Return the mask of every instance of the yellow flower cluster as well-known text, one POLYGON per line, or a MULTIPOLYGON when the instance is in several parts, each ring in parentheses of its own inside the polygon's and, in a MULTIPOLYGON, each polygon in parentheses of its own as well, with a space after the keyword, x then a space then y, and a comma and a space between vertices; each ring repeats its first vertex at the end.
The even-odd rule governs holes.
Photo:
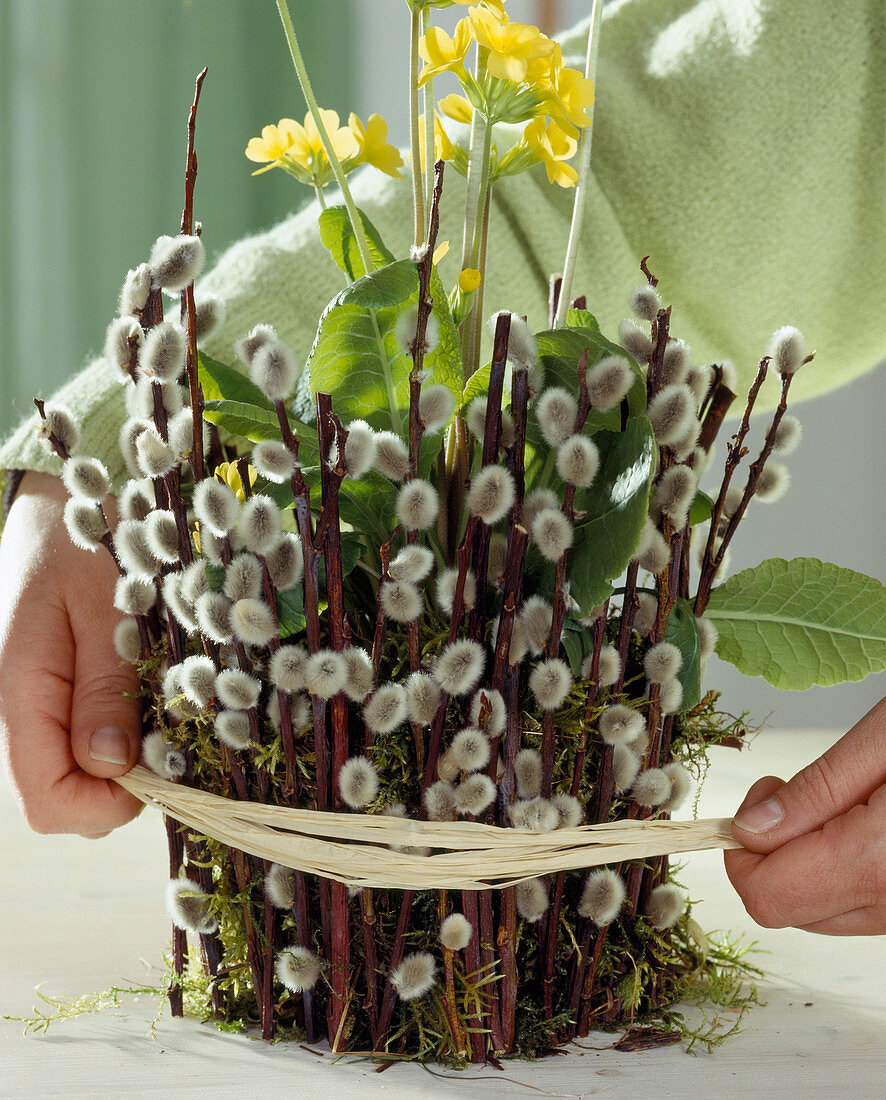
MULTIPOLYGON (((245 151, 246 158, 265 165, 252 174, 257 175, 278 167, 305 183, 321 189, 333 180, 332 170, 312 114, 309 110, 303 125, 290 118, 281 119, 277 124, 264 127, 261 136, 250 139, 245 151)), ((336 155, 346 174, 361 164, 367 163, 396 178, 401 178, 400 167, 404 162, 397 149, 387 142, 388 126, 379 114, 372 114, 365 125, 355 113, 350 114, 347 126, 340 126, 340 119, 336 111, 320 109, 320 114, 336 155)))
MULTIPOLYGON (((421 40, 418 49, 425 64, 419 76, 419 85, 446 72, 452 73, 462 86, 466 97, 448 94, 437 106, 444 115, 460 123, 470 123, 473 109, 479 111, 488 123, 528 123, 519 142, 497 157, 493 176, 512 174, 540 161, 545 167, 549 180, 563 186, 573 186, 577 179, 577 172, 566 163, 577 150, 577 133, 591 122, 586 112, 594 100, 593 84, 581 72, 563 65, 560 46, 532 25, 511 21, 500 3, 489 2, 469 7, 467 16, 459 21, 452 36, 439 27, 431 27, 421 40), (477 71, 473 75, 465 64, 472 45, 477 46, 477 71)), ((437 153, 458 163, 458 156, 439 119, 437 123, 437 153)))

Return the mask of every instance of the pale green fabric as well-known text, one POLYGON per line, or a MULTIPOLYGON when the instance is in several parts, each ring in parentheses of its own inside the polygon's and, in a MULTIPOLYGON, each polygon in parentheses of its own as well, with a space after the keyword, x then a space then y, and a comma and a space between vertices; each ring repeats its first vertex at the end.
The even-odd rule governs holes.
MULTIPOLYGON (((663 296, 673 307, 671 332, 689 341, 698 362, 728 356, 747 385, 774 329, 788 323, 800 328, 819 355, 795 380, 796 398, 823 393, 873 368, 886 352, 886 320, 879 271, 886 242, 886 113, 886 7, 876 2, 840 5, 818 0, 624 0, 607 8, 601 42, 592 185, 575 293, 584 292, 604 331, 614 336, 643 255, 660 279, 663 296)), ((207 348, 213 356, 231 360, 233 341, 259 321, 269 322, 306 357, 319 314, 342 280, 317 239, 314 210, 305 211, 266 234, 241 242, 228 251, 198 288, 227 298, 229 319, 207 348)), ((561 267, 572 195, 548 184, 540 170, 500 184, 495 195, 491 239, 495 242, 484 309, 510 308, 528 315, 533 328, 546 326, 547 275, 561 267)), ((58 396, 87 417, 84 450, 99 454, 120 475, 110 444, 123 415, 120 391, 97 363, 58 396)), ((392 250, 404 255, 411 227, 409 189, 365 175, 356 185, 358 197, 392 250)), ((452 280, 460 243, 460 181, 450 172, 440 235, 454 245, 441 270, 452 280)), ((0 452, 0 464, 45 470, 53 466, 22 428, 0 452)), ((565 40, 563 52, 583 52, 580 28, 565 40)))

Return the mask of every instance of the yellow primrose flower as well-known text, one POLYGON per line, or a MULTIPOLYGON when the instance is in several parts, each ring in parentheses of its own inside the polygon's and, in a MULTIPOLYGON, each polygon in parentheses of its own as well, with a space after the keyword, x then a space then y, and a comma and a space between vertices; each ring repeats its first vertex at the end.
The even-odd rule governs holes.
POLYGON ((521 82, 526 78, 529 60, 550 56, 555 48, 555 43, 533 26, 517 22, 500 23, 489 11, 471 6, 468 18, 472 35, 479 45, 490 51, 487 61, 487 70, 492 76, 513 82, 521 82))
POLYGON ((419 54, 426 63, 418 78, 418 87, 422 86, 430 79, 446 71, 451 71, 457 75, 465 75, 464 59, 471 45, 470 27, 467 19, 461 19, 455 28, 454 37, 450 37, 448 33, 440 27, 432 26, 419 40, 419 54))
POLYGON ((285 158, 294 141, 293 132, 300 125, 291 119, 281 119, 277 125, 268 125, 263 128, 261 137, 250 139, 245 151, 246 157, 255 162, 271 162, 251 174, 261 174, 275 167, 282 166, 285 158))
POLYGON ((578 70, 566 67, 555 72, 553 85, 544 98, 542 111, 562 128, 567 129, 573 127, 581 129, 589 125, 591 121, 585 111, 594 103, 594 84, 578 70))
MULTIPOLYGON (((504 8, 505 0, 480 0, 479 6, 488 10, 499 18, 502 22, 506 22, 508 18, 504 8)), ((474 0, 454 0, 455 3, 465 7, 475 2, 474 0)))
POLYGON ((563 131, 553 122, 546 125, 544 119, 540 117, 529 122, 525 128, 523 140, 536 156, 544 165, 549 181, 563 187, 573 187, 577 181, 579 175, 574 168, 564 162, 573 156, 577 148, 577 141, 563 131))
MULTIPOLYGON (((325 176, 328 169, 328 160, 312 113, 309 111, 305 117, 304 127, 295 133, 295 142, 288 156, 299 161, 303 167, 315 174, 325 176)), ((358 143, 351 129, 346 126, 339 127, 339 115, 335 111, 320 108, 320 115, 330 139, 334 151, 340 162, 359 155, 358 143)))
POLYGON ((470 294, 476 291, 479 287, 481 280, 481 274, 477 269, 465 268, 459 275, 457 281, 458 289, 465 294, 470 294))
MULTIPOLYGON (((224 462, 217 465, 212 475, 223 484, 227 485, 242 503, 246 498, 238 467, 235 462, 224 462)), ((250 487, 254 485, 257 477, 257 470, 250 465, 247 468, 250 487)))
POLYGON ((437 105, 441 112, 448 117, 457 122, 471 125, 473 109, 469 101, 464 97, 456 93, 452 93, 442 98, 437 105))
POLYGON ((370 116, 365 126, 355 112, 349 115, 349 127, 360 150, 355 163, 368 163, 396 179, 403 178, 398 168, 403 164, 403 159, 397 149, 387 142, 388 126, 384 119, 375 112, 370 116))
POLYGON ((432 264, 435 266, 443 259, 450 249, 450 244, 449 240, 445 240, 436 247, 432 257, 432 264))

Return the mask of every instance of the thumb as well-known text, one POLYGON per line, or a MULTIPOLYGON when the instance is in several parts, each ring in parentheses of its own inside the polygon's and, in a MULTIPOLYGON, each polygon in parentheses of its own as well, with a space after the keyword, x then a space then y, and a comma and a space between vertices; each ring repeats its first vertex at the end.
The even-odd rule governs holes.
POLYGON ((733 822, 733 835, 743 846, 753 851, 766 853, 797 837, 816 830, 856 805, 866 803, 872 793, 886 782, 886 700, 882 700, 866 715, 833 747, 783 785, 771 778, 761 780, 751 788, 733 822))
POLYGON ((73 608, 69 610, 75 643, 75 665, 71 709, 71 745, 73 756, 82 770, 95 777, 110 778, 126 774, 138 760, 141 743, 141 719, 137 676, 133 666, 122 662, 114 647, 113 636, 116 612, 101 609, 78 621, 73 608))

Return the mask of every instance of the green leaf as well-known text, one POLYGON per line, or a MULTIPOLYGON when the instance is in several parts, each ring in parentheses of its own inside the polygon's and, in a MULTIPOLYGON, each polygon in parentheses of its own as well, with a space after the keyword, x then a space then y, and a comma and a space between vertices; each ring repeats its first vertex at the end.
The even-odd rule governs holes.
MULTIPOLYGON (((633 358, 619 346, 609 341, 598 332, 587 328, 544 330, 536 335, 539 358, 545 370, 545 386, 559 385, 578 397, 578 363, 584 351, 588 349, 587 370, 591 369, 600 360, 611 355, 620 356, 628 362, 634 375, 634 383, 627 396, 630 416, 640 416, 646 408, 646 387, 643 375, 633 358)), ((620 425, 620 409, 616 408, 605 414, 593 409, 587 421, 592 432, 598 427, 617 430, 620 425)))
POLYGON ((572 675, 575 679, 579 677, 584 654, 584 647, 580 630, 570 629, 564 625, 564 629, 561 637, 561 641, 569 662, 572 675))
MULTIPOLYGON (((352 418, 365 418, 375 429, 392 429, 405 438, 409 403, 409 376, 413 363, 396 334, 397 322, 405 311, 417 305, 418 279, 415 264, 404 259, 363 277, 340 293, 324 311, 309 359, 310 391, 329 393, 333 399, 333 408, 346 425, 352 418)), ((461 369, 457 335, 439 279, 434 273, 430 287, 439 333, 439 343, 423 359, 429 382, 447 385, 458 400, 461 392, 461 369)))
POLYGON ((663 640, 677 646, 682 656, 682 665, 678 675, 683 691, 681 705, 677 713, 683 713, 697 705, 701 698, 701 665, 699 632, 691 603, 685 600, 678 599, 671 611, 663 640))
MULTIPOLYGON (((319 231, 321 241, 330 253, 335 262, 353 282, 367 273, 364 266, 346 207, 339 205, 330 207, 322 211, 319 217, 319 231)), ((385 246, 376 228, 363 211, 358 210, 369 247, 370 255, 378 268, 391 264, 394 260, 394 256, 385 246)))
POLYGON ((283 592, 278 593, 276 598, 278 619, 281 640, 295 634, 302 634, 306 628, 306 621, 303 610, 303 597, 301 585, 297 585, 283 592))
POLYGON ((567 310, 565 323, 567 328, 578 328, 587 329, 599 333, 600 329, 597 320, 590 312, 585 309, 573 309, 571 308, 567 310))
POLYGON ((228 365, 215 360, 201 351, 198 355, 198 371, 199 381, 207 404, 221 400, 227 400, 256 407, 273 412, 273 405, 257 386, 242 372, 228 365))
POLYGON ((691 527, 709 520, 712 514, 714 503, 712 499, 702 491, 698 490, 689 511, 689 523, 691 527))
MULTIPOLYGON (((467 408, 476 397, 488 394, 491 372, 491 363, 487 363, 475 371, 468 380, 463 389, 461 399, 460 410, 466 412, 467 408)), ((503 393, 503 405, 507 405, 509 398, 507 387, 503 393)))
POLYGON ((761 676, 778 688, 802 691, 813 685, 830 686, 886 669, 886 589, 878 580, 814 558, 770 559, 739 573, 712 591, 706 615, 718 628, 717 654, 747 675, 761 676))
POLYGON ((371 471, 359 480, 345 479, 342 484, 339 496, 339 509, 342 520, 362 534, 377 548, 389 538, 392 530, 396 526, 395 505, 398 487, 377 472, 371 471))
POLYGON ((624 432, 599 431, 595 437, 601 460, 600 469, 591 487, 576 494, 575 510, 586 514, 576 520, 575 541, 569 555, 570 594, 577 600, 584 616, 612 592, 611 580, 621 574, 635 551, 648 513, 648 497, 657 459, 657 450, 651 426, 644 417, 634 417, 629 420, 624 432))

